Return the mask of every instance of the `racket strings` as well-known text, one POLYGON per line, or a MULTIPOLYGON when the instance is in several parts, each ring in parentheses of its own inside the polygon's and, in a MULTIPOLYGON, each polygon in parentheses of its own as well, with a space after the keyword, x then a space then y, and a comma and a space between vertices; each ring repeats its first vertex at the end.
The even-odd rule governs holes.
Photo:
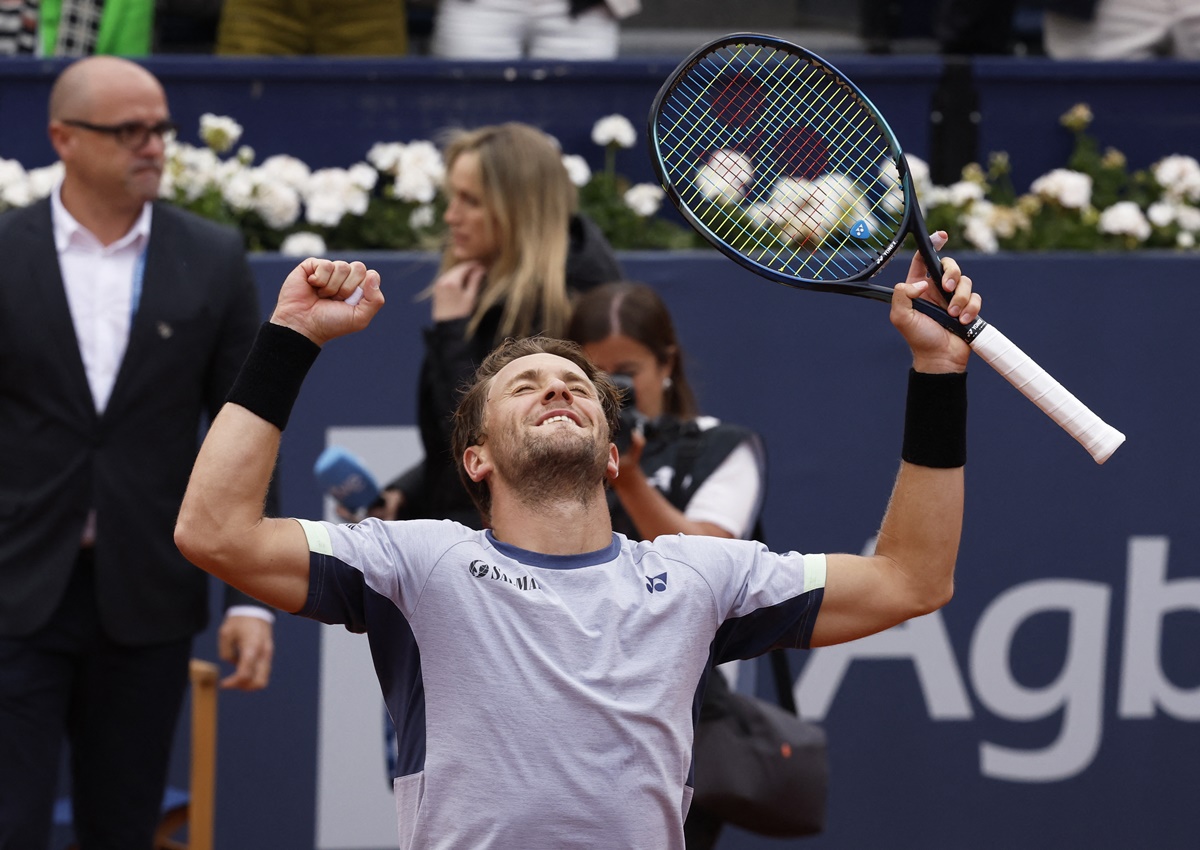
MULTIPOLYGON (((771 157, 777 161, 791 162, 796 151, 793 140, 799 138, 803 147, 818 151, 823 161, 827 159, 829 147, 803 126, 783 120, 790 116, 803 118, 809 125, 818 127, 843 150, 841 161, 843 171, 862 171, 888 157, 886 143, 872 119, 853 102, 848 92, 843 88, 837 101, 831 100, 839 84, 830 74, 817 71, 805 76, 781 74, 777 70, 778 64, 771 66, 761 60, 757 68, 772 82, 768 93, 777 97, 768 106, 765 130, 778 153, 771 157), (816 89, 810 79, 815 75, 823 85, 816 89), (874 155, 869 163, 862 162, 869 149, 874 155), (802 94, 792 83, 799 82, 807 91, 802 94), (857 153, 857 158, 845 155, 845 150, 857 153), (844 119, 839 127, 838 116, 844 119), (852 170, 847 165, 858 166, 852 170)), ((811 71, 798 57, 784 53, 783 58, 791 62, 790 72, 797 65, 811 71)), ((733 82, 743 82, 743 90, 749 89, 757 95, 760 87, 746 87, 740 76, 734 76, 733 82)), ((800 158, 802 163, 811 164, 812 159, 807 153, 800 158)), ((792 176, 796 170, 780 169, 792 176)), ((816 171, 825 170, 821 161, 816 171)), ((739 106, 739 112, 745 113, 745 106, 739 106)), ((744 139, 729 137, 736 142, 744 139)))
MULTIPOLYGON (((765 62, 760 62, 757 72, 772 77, 771 93, 778 96, 767 115, 797 116, 823 132, 842 153, 841 162, 832 169, 837 173, 861 173, 866 167, 876 165, 883 152, 868 134, 879 135, 873 122, 859 110, 850 108, 855 106, 843 86, 839 92, 836 80, 828 74, 813 75, 795 74, 796 66, 808 71, 807 65, 791 54, 783 54, 790 67, 780 74, 777 63, 769 68, 765 62), (815 77, 821 88, 815 88, 811 80, 815 77), (818 110, 812 108, 814 104, 826 107, 818 110), (872 153, 870 161, 864 164, 863 160, 872 153), (797 80, 801 86, 789 85, 797 80)), ((859 208, 866 195, 858 184, 835 181, 832 194, 827 183, 818 189, 810 185, 776 184, 775 206, 802 220, 801 239, 784 263, 790 264, 798 258, 803 266, 815 256, 814 251, 823 246, 826 238, 846 229, 846 217, 859 208), (788 197, 779 198, 781 188, 785 189, 788 197), (812 203, 813 196, 821 196, 818 203, 812 203), (836 217, 829 221, 831 210, 836 217)), ((777 159, 792 159, 790 150, 796 129, 790 122, 776 119, 768 128, 776 143, 767 153, 777 159)), ((837 252, 826 251, 826 262, 837 257, 837 252)))
POLYGON ((883 247, 900 231, 906 200, 889 141, 870 112, 834 73, 791 53, 761 46, 727 46, 694 62, 662 106, 658 120, 660 153, 671 182, 685 205, 721 239, 758 261, 791 274, 815 279, 852 278, 879 259, 883 247))

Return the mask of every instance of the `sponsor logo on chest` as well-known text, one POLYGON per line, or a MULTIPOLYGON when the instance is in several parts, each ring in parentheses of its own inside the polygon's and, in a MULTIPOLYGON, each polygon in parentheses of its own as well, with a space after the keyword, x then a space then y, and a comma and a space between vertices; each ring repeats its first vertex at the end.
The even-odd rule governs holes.
POLYGON ((486 579, 505 583, 523 591, 530 590, 539 590, 540 588, 536 580, 529 576, 511 577, 495 566, 478 559, 472 561, 468 567, 469 574, 478 579, 486 579))

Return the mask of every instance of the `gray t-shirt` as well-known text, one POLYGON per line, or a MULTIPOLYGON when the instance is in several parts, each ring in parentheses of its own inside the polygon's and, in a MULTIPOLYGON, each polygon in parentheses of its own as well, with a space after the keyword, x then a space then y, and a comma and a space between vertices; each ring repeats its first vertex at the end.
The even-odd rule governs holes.
POLYGON ((808 647, 826 579, 824 555, 774 554, 757 542, 678 535, 637 543, 615 533, 609 547, 584 555, 552 556, 522 550, 450 521, 383 522, 370 519, 352 526, 302 521, 311 552, 310 596, 300 615, 368 634, 376 671, 399 738, 397 810, 401 848, 633 848, 683 850, 682 824, 691 800, 691 752, 700 694, 712 664, 757 655, 775 646, 808 647))

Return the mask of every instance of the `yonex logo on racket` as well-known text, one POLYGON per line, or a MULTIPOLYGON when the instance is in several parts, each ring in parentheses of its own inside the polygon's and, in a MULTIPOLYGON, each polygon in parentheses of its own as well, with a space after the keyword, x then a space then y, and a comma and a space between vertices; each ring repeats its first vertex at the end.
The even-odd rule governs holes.
POLYGON ((859 220, 853 224, 850 230, 851 235, 858 239, 866 239, 870 237, 871 233, 871 228, 865 220, 859 220))

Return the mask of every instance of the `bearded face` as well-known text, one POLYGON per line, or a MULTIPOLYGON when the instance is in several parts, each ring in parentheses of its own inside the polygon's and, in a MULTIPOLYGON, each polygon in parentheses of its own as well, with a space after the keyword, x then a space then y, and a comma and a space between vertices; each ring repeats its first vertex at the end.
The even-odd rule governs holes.
POLYGON ((594 498, 608 475, 612 449, 608 425, 594 385, 569 361, 551 354, 535 354, 510 363, 495 376, 487 401, 482 445, 494 469, 493 486, 500 481, 520 501, 531 506, 551 505, 567 499, 585 503, 594 498))
POLYGON ((534 505, 561 499, 583 502, 594 493, 597 485, 605 481, 609 452, 609 440, 606 424, 601 420, 597 429, 587 430, 564 417, 536 425, 525 423, 523 427, 495 429, 499 432, 492 439, 492 455, 497 471, 512 487, 522 501, 534 505))

